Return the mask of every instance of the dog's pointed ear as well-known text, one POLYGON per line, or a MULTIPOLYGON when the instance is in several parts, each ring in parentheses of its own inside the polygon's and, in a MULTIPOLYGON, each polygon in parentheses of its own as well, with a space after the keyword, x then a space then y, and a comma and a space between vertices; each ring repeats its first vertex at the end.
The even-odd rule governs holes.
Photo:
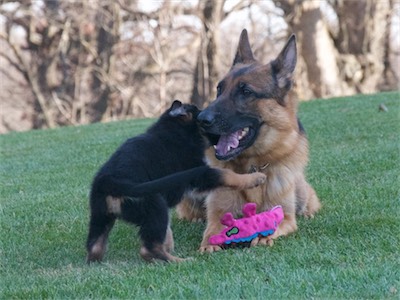
POLYGON ((241 33, 237 50, 233 63, 233 66, 239 63, 245 63, 249 62, 254 61, 254 59, 249 40, 246 28, 241 33))
POLYGON ((276 59, 271 62, 272 67, 278 81, 278 86, 281 88, 287 87, 289 84, 289 88, 290 88, 292 76, 297 62, 296 36, 292 34, 288 41, 276 59))

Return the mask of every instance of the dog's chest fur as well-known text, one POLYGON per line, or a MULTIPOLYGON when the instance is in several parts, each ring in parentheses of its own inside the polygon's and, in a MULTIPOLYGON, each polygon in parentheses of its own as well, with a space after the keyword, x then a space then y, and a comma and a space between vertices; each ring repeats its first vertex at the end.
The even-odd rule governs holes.
POLYGON ((227 168, 241 174, 251 173, 256 171, 261 172, 267 175, 267 180, 265 184, 256 188, 240 191, 240 198, 247 202, 256 202, 260 211, 272 208, 273 206, 283 204, 286 198, 289 201, 294 201, 294 199, 289 199, 287 195, 292 194, 296 184, 297 178, 302 176, 307 159, 308 151, 308 146, 306 138, 299 134, 296 139, 298 141, 292 146, 285 150, 285 155, 275 155, 270 151, 265 150, 263 154, 251 155, 246 155, 246 150, 241 156, 229 161, 220 161, 215 158, 214 149, 210 148, 207 151, 207 156, 208 164, 215 167, 227 168))

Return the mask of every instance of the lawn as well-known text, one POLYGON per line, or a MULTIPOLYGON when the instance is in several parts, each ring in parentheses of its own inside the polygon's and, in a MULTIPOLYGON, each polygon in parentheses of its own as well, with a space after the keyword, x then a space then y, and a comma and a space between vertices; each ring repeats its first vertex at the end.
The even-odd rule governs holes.
POLYGON ((381 94, 312 101, 300 104, 300 116, 310 140, 310 163, 306 174, 322 200, 323 208, 311 221, 299 217, 299 230, 290 236, 278 239, 272 248, 231 249, 213 254, 200 255, 197 251, 205 225, 178 220, 174 214, 172 227, 175 235, 176 255, 183 257, 190 256, 194 260, 178 264, 148 263, 141 260, 136 229, 119 221, 111 233, 109 247, 104 263, 88 266, 85 262, 85 243, 88 219, 88 190, 94 173, 125 138, 141 133, 153 120, 138 120, 8 134, 0 136, 0 197, 1 263, 0 299, 26 299, 49 298, 57 299, 108 298, 153 299, 224 299, 257 298, 269 299, 304 298, 335 299, 339 298, 400 299, 400 93, 381 93, 381 94), (389 112, 379 112, 378 107, 381 102, 387 106, 389 112))

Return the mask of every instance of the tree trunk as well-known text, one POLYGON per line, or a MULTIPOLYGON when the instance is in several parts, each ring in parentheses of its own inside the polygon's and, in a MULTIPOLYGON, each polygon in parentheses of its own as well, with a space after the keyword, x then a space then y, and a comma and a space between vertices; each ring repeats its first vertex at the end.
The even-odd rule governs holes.
POLYGON ((193 86, 191 98, 191 102, 200 108, 203 107, 206 102, 212 100, 211 98, 215 97, 215 89, 219 75, 219 69, 218 56, 219 48, 218 41, 220 40, 219 35, 219 26, 222 20, 224 0, 209 0, 199 3, 203 5, 202 10, 203 27, 202 40, 198 53, 196 66, 193 78, 193 86))
POLYGON ((346 74, 346 81, 355 87, 358 92, 365 93, 377 92, 384 76, 385 66, 385 39, 390 30, 388 26, 390 22, 392 4, 390 0, 369 0, 359 1, 343 0, 337 2, 335 6, 339 21, 339 33, 335 41, 338 50, 342 57, 345 70, 358 68, 361 72, 360 76, 355 77, 353 73, 346 74))
POLYGON ((119 12, 117 4, 109 4, 100 9, 96 17, 96 23, 100 25, 100 26, 97 38, 97 52, 98 56, 96 60, 96 67, 93 73, 93 80, 92 87, 94 95, 99 95, 92 107, 92 121, 99 121, 107 119, 106 112, 112 109, 110 101, 111 87, 109 82, 109 78, 112 78, 111 72, 113 71, 113 63, 112 59, 113 53, 113 47, 119 38, 119 12))
POLYGON ((285 1, 281 3, 286 16, 286 20, 297 37, 299 62, 296 72, 302 77, 296 83, 296 87, 301 90, 300 97, 305 96, 309 98, 333 96, 341 95, 353 91, 341 80, 340 71, 337 63, 338 53, 332 40, 329 34, 328 28, 325 22, 320 7, 322 2, 318 1, 307 0, 298 5, 291 1, 285 1))
POLYGON ((397 76, 395 66, 399 66, 395 63, 391 63, 393 51, 392 47, 393 47, 391 39, 391 35, 398 33, 395 28, 393 34, 392 29, 393 29, 392 22, 392 18, 394 13, 393 0, 390 0, 390 8, 391 6, 390 12, 391 12, 387 22, 386 27, 384 47, 384 74, 379 85, 379 90, 385 91, 394 90, 400 90, 400 81, 397 76))
POLYGON ((321 2, 310 0, 297 1, 293 0, 283 0, 275 3, 283 9, 288 25, 298 38, 299 52, 299 61, 297 73, 301 75, 296 87, 300 89, 304 95, 316 97, 323 97, 353 94, 358 92, 365 93, 377 92, 385 76, 385 39, 387 35, 391 9, 392 5, 391 0, 381 0, 377 1, 371 0, 356 1, 352 0, 335 0, 333 8, 337 14, 338 22, 337 34, 331 34, 321 10, 321 2), (307 89, 312 92, 307 94, 307 89))

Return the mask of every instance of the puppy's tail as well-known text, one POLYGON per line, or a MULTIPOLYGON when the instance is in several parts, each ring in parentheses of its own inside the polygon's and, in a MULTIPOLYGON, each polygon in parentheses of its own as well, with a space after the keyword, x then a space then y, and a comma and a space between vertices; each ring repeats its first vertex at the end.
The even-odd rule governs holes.
POLYGON ((221 175, 219 170, 205 166, 202 166, 176 173, 151 181, 138 184, 132 183, 132 181, 126 179, 122 179, 109 175, 101 175, 94 180, 92 190, 96 190, 102 193, 116 197, 140 197, 152 194, 167 192, 182 188, 196 188, 200 191, 204 191, 221 185, 221 175))

